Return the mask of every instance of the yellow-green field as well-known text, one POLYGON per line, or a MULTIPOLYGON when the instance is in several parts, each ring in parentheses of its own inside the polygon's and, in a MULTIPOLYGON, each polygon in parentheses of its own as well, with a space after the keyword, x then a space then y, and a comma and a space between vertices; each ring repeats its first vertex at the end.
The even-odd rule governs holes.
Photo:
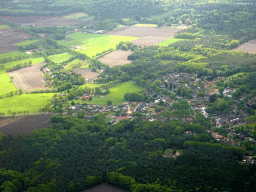
POLYGON ((186 39, 175 38, 171 38, 158 44, 156 45, 161 46, 167 46, 178 41, 183 41, 186 39))
POLYGON ((81 12, 80 13, 76 13, 63 17, 65 18, 72 19, 76 19, 86 21, 90 21, 94 20, 94 16, 91 16, 85 13, 81 12))
POLYGON ((72 57, 72 55, 68 53, 60 53, 62 54, 52 55, 47 58, 50 59, 52 62, 59 63, 66 61, 72 57))
MULTIPOLYGON (((65 64, 65 69, 68 70, 74 68, 74 67, 79 65, 82 64, 86 63, 86 61, 81 60, 77 58, 67 64, 66 66, 65 64)), ((89 64, 84 64, 87 65, 89 64)))
POLYGON ((15 45, 21 46, 25 46, 39 41, 41 40, 37 39, 35 40, 26 40, 16 44, 15 45))
POLYGON ((67 46, 75 45, 77 46, 81 46, 83 50, 76 50, 79 52, 86 54, 90 57, 96 56, 97 53, 100 53, 109 49, 115 49, 117 44, 121 42, 122 41, 132 41, 139 38, 135 37, 125 36, 118 36, 99 34, 91 34, 80 32, 79 32, 68 35, 68 37, 74 40, 64 41, 60 42, 67 46))
POLYGON ((14 56, 14 58, 18 56, 27 56, 27 54, 23 52, 15 51, 14 52, 4 53, 0 54, 0 60, 6 58, 13 58, 14 56))
POLYGON ((52 99, 53 95, 57 93, 39 93, 37 94, 29 94, 15 95, 12 97, 7 97, 3 99, 0 99, 0 112, 4 113, 5 114, 9 114, 10 110, 12 112, 24 111, 29 111, 29 113, 34 113, 38 112, 38 110, 42 108, 46 105, 50 103, 50 101, 48 100, 52 99))
POLYGON ((143 88, 136 85, 132 82, 126 82, 116 86, 109 89, 110 93, 103 97, 99 98, 93 98, 92 101, 86 101, 86 103, 90 104, 94 104, 107 105, 107 101, 110 100, 111 100, 113 105, 117 105, 122 103, 126 100, 124 100, 124 96, 126 93, 130 93, 139 92, 143 90, 143 88))
POLYGON ((13 83, 9 77, 7 73, 4 73, 0 74, 0 95, 3 95, 10 92, 15 92, 17 90, 13 83))
POLYGON ((6 29, 11 27, 7 25, 0 25, 0 29, 6 29))

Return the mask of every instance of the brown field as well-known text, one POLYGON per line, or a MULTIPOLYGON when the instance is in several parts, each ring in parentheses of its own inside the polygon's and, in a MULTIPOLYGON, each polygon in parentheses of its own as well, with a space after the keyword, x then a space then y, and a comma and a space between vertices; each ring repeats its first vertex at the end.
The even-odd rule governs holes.
POLYGON ((13 76, 13 82, 17 89, 22 89, 24 93, 30 90, 41 89, 45 89, 47 88, 43 87, 47 83, 44 81, 44 77, 43 72, 40 71, 41 66, 42 66, 46 63, 44 62, 41 63, 27 67, 22 68, 11 72, 8 72, 9 77, 13 76))
POLYGON ((13 51, 17 51, 18 50, 18 46, 14 45, 15 44, 25 40, 29 38, 29 35, 25 33, 20 31, 14 32, 13 33, 12 29, 4 29, 0 30, 0 53, 4 53, 13 51))
POLYGON ((134 44, 142 47, 147 46, 152 46, 160 43, 161 42, 166 40, 170 38, 160 37, 155 37, 149 36, 147 37, 142 37, 131 42, 135 43, 134 44))
POLYGON ((91 80, 91 81, 98 78, 99 74, 100 73, 94 72, 93 73, 91 69, 77 68, 79 69, 75 69, 74 72, 78 73, 76 74, 81 74, 81 76, 82 76, 86 79, 91 80))
POLYGON ((4 19, 14 23, 20 23, 22 26, 27 25, 46 26, 55 26, 53 25, 60 26, 76 26, 78 25, 85 24, 88 22, 79 20, 68 19, 61 16, 33 16, 21 17, 7 16, 5 17, 1 17, 4 19))
POLYGON ((0 132, 4 134, 16 135, 17 134, 28 134, 32 133, 35 129, 45 128, 49 127, 52 123, 51 124, 50 119, 51 115, 47 114, 48 115, 44 115, 40 114, 41 115, 28 115, 16 117, 5 117, 0 120, 0 132))
POLYGON ((122 65, 133 62, 129 60, 127 60, 127 57, 133 53, 132 51, 114 50, 116 51, 114 51, 103 56, 98 58, 98 60, 105 64, 110 65, 108 66, 122 65))
POLYGON ((101 184, 96 186, 91 188, 91 189, 85 190, 82 192, 129 192, 125 190, 115 186, 111 185, 107 183, 103 183, 101 184))
POLYGON ((239 47, 233 50, 237 51, 240 51, 252 53, 256 53, 256 40, 252 40, 239 46, 239 47))

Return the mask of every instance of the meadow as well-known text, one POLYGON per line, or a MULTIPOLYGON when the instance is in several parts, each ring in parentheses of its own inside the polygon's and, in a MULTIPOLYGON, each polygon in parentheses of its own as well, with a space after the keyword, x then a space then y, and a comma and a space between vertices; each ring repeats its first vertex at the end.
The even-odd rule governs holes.
POLYGON ((0 95, 3 95, 10 92, 15 92, 17 90, 10 78, 7 73, 4 73, 0 74, 0 80, 1 84, 0 85, 0 95))
POLYGON ((6 29, 11 27, 7 25, 0 25, 0 29, 6 29))
POLYGON ((132 41, 138 38, 137 37, 123 36, 104 35, 102 34, 91 34, 79 32, 68 35, 68 37, 74 40, 64 41, 60 42, 67 46, 75 45, 78 46, 78 45, 82 47, 84 49, 76 51, 86 54, 90 57, 96 56, 96 54, 111 49, 116 49, 116 45, 122 41, 132 41))
POLYGON ((58 63, 60 63, 66 61, 72 57, 72 55, 68 53, 60 53, 62 54, 52 55, 47 58, 53 62, 58 63))
POLYGON ((5 115, 10 114, 10 112, 28 111, 28 113, 37 113, 39 109, 43 108, 44 107, 48 104, 50 104, 50 101, 48 100, 52 99, 53 95, 57 93, 39 93, 37 94, 29 94, 15 95, 12 97, 8 97, 1 99, 0 100, 0 112, 4 113, 5 115))
POLYGON ((26 40, 16 44, 14 44, 20 46, 24 46, 37 42, 41 40, 37 39, 34 39, 36 40, 26 40))
POLYGON ((143 88, 136 85, 132 82, 126 82, 116 86, 109 89, 110 93, 103 97, 97 98, 93 98, 92 101, 86 101, 86 103, 91 104, 97 104, 105 106, 107 105, 107 101, 110 100, 111 100, 113 105, 114 105, 122 104, 125 100, 124 101, 124 96, 126 93, 130 93, 139 92, 143 90, 143 88))
POLYGON ((185 40, 186 39, 175 38, 171 38, 158 44, 156 45, 161 46, 167 46, 171 44, 176 42, 185 40))

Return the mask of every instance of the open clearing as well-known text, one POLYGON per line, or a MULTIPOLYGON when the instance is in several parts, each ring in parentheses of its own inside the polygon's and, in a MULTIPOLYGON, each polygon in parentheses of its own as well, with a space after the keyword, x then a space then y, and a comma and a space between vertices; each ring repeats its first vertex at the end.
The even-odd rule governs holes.
POLYGON ((256 53, 256 40, 252 40, 239 46, 239 47, 233 50, 237 51, 241 51, 251 53, 256 53))
POLYGON ((78 73, 76 74, 81 74, 81 76, 82 76, 86 79, 91 81, 98 78, 99 74, 100 73, 94 72, 93 73, 91 69, 77 68, 79 69, 75 69, 74 72, 78 73))
POLYGON ((52 62, 59 63, 66 61, 72 57, 72 55, 68 53, 60 53, 62 54, 52 55, 47 58, 50 59, 52 62))
POLYGON ((13 82, 17 89, 22 89, 24 93, 25 92, 33 90, 40 88, 41 89, 45 89, 44 85, 46 85, 46 81, 45 83, 44 78, 43 72, 40 71, 40 69, 45 63, 43 62, 41 63, 27 67, 22 68, 8 73, 9 76, 13 76, 13 82))
POLYGON ((103 56, 98 58, 97 59, 103 63, 109 65, 109 66, 122 65, 133 62, 129 60, 127 60, 127 57, 133 53, 132 51, 114 50, 116 51, 114 51, 103 56))
POLYGON ((0 85, 0 95, 3 95, 10 92, 15 92, 17 90, 10 78, 7 73, 4 73, 0 74, 0 80, 1 84, 0 85))
POLYGON ((158 44, 156 45, 161 46, 167 46, 178 41, 180 41, 189 40, 187 39, 173 38, 171 38, 158 44))
POLYGON ((143 88, 136 85, 132 82, 126 82, 116 86, 109 89, 110 93, 105 96, 97 98, 98 97, 95 97, 91 100, 93 101, 86 101, 86 103, 91 104, 97 104, 106 106, 107 105, 107 101, 110 100, 112 101, 113 105, 117 105, 122 103, 126 100, 124 100, 124 96, 126 93, 130 93, 139 92, 143 90, 143 88))
POLYGON ((30 116, 32 115, 28 115, 24 116, 20 116, 12 118, 13 117, 7 117, 3 119, 0 123, 1 125, 3 121, 4 122, 8 122, 3 125, 5 126, 0 126, 0 132, 4 134, 16 135, 17 134, 28 134, 32 133, 35 129, 45 128, 49 127, 52 123, 50 123, 50 119, 51 115, 36 115, 30 116))
POLYGON ((23 26, 27 25, 46 26, 78 26, 84 24, 86 24, 86 21, 70 19, 60 16, 31 16, 21 17, 8 16, 4 17, 1 17, 5 20, 7 20, 14 23, 20 23, 22 27, 23 26))
POLYGON ((5 115, 10 114, 10 110, 12 112, 27 111, 30 113, 38 113, 38 110, 44 107, 46 106, 44 105, 50 104, 50 101, 48 100, 52 99, 53 95, 57 93, 38 93, 36 94, 29 94, 15 95, 12 97, 8 97, 1 99, 0 100, 0 112, 4 113, 5 115))
POLYGON ((13 44, 16 44, 29 38, 29 35, 25 33, 20 31, 14 32, 10 29, 3 29, 1 30, 0 31, 0 44, 1 50, 0 48, 0 53, 4 53, 13 51, 17 51, 18 50, 18 46, 13 44))

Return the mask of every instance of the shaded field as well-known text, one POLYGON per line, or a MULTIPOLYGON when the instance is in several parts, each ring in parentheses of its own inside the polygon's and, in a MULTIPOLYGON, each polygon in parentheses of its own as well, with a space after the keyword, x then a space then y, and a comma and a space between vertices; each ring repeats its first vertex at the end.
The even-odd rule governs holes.
POLYGON ((4 74, 0 74, 0 95, 3 95, 10 92, 15 92, 17 90, 10 78, 7 73, 2 73, 4 74))
POLYGON ((107 183, 103 183, 99 185, 98 185, 87 190, 81 191, 84 192, 128 192, 128 191, 115 186, 111 185, 107 183))
POLYGON ((51 124, 50 119, 51 115, 35 115, 31 116, 29 115, 25 115, 27 116, 22 116, 18 118, 13 118, 13 121, 11 121, 7 120, 12 118, 11 117, 7 117, 3 119, 0 123, 0 124, 5 121, 8 121, 8 123, 1 127, 0 128, 0 132, 4 134, 16 135, 17 134, 28 134, 32 133, 35 129, 45 128, 49 127, 52 123, 51 124))
POLYGON ((233 50, 237 51, 241 51, 251 53, 256 53, 256 40, 252 40, 248 42, 241 45, 235 49, 233 50))
POLYGON ((76 72, 76 73, 81 75, 82 76, 86 79, 89 80, 93 80, 98 78, 99 74, 100 73, 94 72, 93 73, 91 69, 79 68, 77 69, 75 69, 74 72, 76 72))
POLYGON ((30 37, 29 35, 25 33, 20 31, 14 32, 10 29, 2 29, 4 30, 0 30, 0 44, 1 50, 0 48, 0 53, 4 53, 13 51, 17 51, 18 50, 18 46, 14 44, 16 44, 29 38, 30 37))
POLYGON ((45 83, 43 72, 39 70, 45 63, 43 62, 41 63, 27 67, 22 68, 8 73, 9 76, 13 76, 13 82, 17 89, 22 89, 24 93, 30 90, 34 90, 39 88, 41 89, 45 89, 44 85, 46 85, 46 81, 45 83))
POLYGON ((53 62, 58 63, 60 63, 66 61, 72 57, 72 55, 68 53, 60 53, 62 54, 52 55, 47 58, 53 62))
MULTIPOLYGON (((169 39, 164 41, 156 45, 161 46, 167 46, 178 41, 182 41, 186 39, 172 38, 171 38, 169 39)), ((187 38, 186 40, 188 40, 187 38)))
POLYGON ((75 26, 79 25, 86 24, 86 21, 85 21, 70 19, 60 16, 31 16, 21 17, 7 16, 5 17, 1 17, 5 20, 7 20, 14 23, 19 23, 23 26, 27 25, 46 26, 55 26, 53 25, 60 26, 75 26))
POLYGON ((122 65, 133 62, 129 60, 127 60, 127 57, 133 53, 132 51, 114 50, 116 51, 114 51, 103 56, 96 59, 98 60, 105 64, 110 65, 108 66, 122 65))
POLYGON ((167 40, 169 38, 160 37, 156 37, 149 36, 145 37, 141 37, 138 39, 131 42, 134 43, 136 45, 143 47, 147 46, 151 46, 156 45, 162 42, 167 40))
POLYGON ((0 112, 4 113, 5 115, 10 114, 13 112, 28 111, 28 113, 38 113, 38 110, 44 107, 48 104, 50 104, 50 101, 55 93, 38 93, 36 94, 29 94, 15 95, 12 97, 8 97, 1 99, 0 100, 0 112))
POLYGON ((95 97, 91 100, 93 101, 87 101, 88 104, 94 104, 107 105, 107 101, 110 100, 112 101, 113 105, 117 105, 122 103, 126 100, 124 100, 124 96, 126 93, 130 93, 139 92, 143 90, 143 88, 136 85, 132 82, 126 82, 116 86, 109 89, 110 93, 105 96, 97 98, 98 97, 95 97))

